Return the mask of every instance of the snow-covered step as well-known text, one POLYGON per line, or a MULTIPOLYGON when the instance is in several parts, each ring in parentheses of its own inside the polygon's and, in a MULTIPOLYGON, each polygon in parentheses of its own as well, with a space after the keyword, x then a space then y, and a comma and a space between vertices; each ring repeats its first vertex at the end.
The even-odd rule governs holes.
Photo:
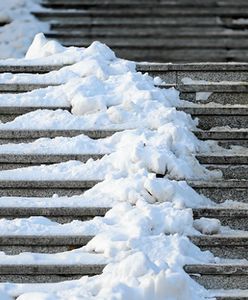
POLYGON ((98 264, 78 264, 49 264, 45 265, 41 264, 9 264, 11 265, 4 264, 0 264, 0 282, 6 282, 27 283, 50 282, 56 282, 68 280, 78 279, 86 274, 91 276, 101 274, 103 269, 106 265, 98 264))
POLYGON ((248 264, 240 264, 224 263, 219 264, 204 264, 186 265, 184 269, 185 269, 187 273, 199 283, 203 285, 206 289, 248 289, 248 264))
POLYGON ((204 181, 188 181, 189 185, 195 190, 199 193, 204 195, 208 197, 218 203, 218 202, 222 202, 229 199, 235 200, 241 202, 247 202, 248 198, 248 181, 244 179, 242 180, 226 180, 204 181))
POLYGON ((247 208, 231 206, 232 207, 212 207, 193 209, 193 214, 196 219, 203 217, 210 218, 215 218, 220 220, 222 225, 225 226, 229 226, 233 229, 244 230, 248 230, 248 210, 247 208))
POLYGON ((248 253, 247 249, 248 245, 248 238, 247 234, 226 235, 220 234, 216 234, 212 235, 208 235, 190 236, 190 240, 204 251, 208 250, 212 252, 216 256, 221 258, 238 259, 248 259, 248 253))
POLYGON ((17 117, 24 114, 40 109, 45 109, 54 110, 61 109, 70 111, 70 107, 61 107, 63 106, 58 107, 54 106, 50 107, 45 106, 39 107, 31 106, 27 106, 19 107, 11 106, 3 107, 5 106, 0 106, 0 120, 3 124, 4 123, 14 120, 17 117))
POLYGON ((5 236, 0 236, 0 251, 4 251, 7 254, 11 255, 15 255, 24 252, 49 253, 58 253, 68 251, 82 247, 88 243, 93 237, 92 236, 78 235, 71 235, 69 236, 59 235, 11 235, 5 236))
POLYGON ((62 207, 64 206, 56 207, 35 207, 35 202, 33 207, 0 207, 0 217, 7 219, 24 218, 28 218, 34 216, 41 216, 46 217, 59 223, 66 223, 70 222, 74 220, 82 220, 82 221, 90 219, 96 216, 104 216, 111 207, 83 207, 79 206, 75 207, 62 207))

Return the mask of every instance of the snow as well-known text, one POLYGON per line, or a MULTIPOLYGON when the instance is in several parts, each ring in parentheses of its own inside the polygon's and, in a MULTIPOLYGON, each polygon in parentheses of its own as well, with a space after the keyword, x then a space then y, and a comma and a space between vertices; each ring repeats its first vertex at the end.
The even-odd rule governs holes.
POLYGON ((48 25, 37 20, 31 13, 31 11, 40 10, 39 0, 10 0, 6 1, 0 1, 0 22, 8 24, 0 27, 0 59, 8 58, 13 57, 23 57, 31 43, 35 34, 41 31, 45 32, 48 28, 48 25))
POLYGON ((178 92, 174 89, 161 89, 154 86, 161 81, 135 71, 135 64, 118 58, 106 45, 96 42, 87 48, 65 48, 55 42, 47 42, 42 34, 37 34, 24 60, 7 60, 9 64, 38 65, 53 63, 73 64, 43 75, 27 74, 0 74, 0 83, 51 83, 59 85, 17 95, 0 95, 0 105, 5 106, 72 106, 72 113, 61 110, 38 110, 18 117, 13 121, 0 125, 0 130, 71 129, 108 129, 123 130, 108 138, 99 140, 92 140, 84 135, 71 138, 60 137, 52 139, 44 138, 28 144, 9 144, 0 146, 0 153, 87 154, 92 153, 105 154, 103 158, 95 161, 91 159, 85 163, 73 161, 47 166, 36 166, 13 170, 0 171, 0 180, 82 180, 97 179, 102 181, 82 195, 72 197, 32 198, 0 197, 0 205, 7 207, 19 206, 24 207, 94 207, 110 207, 105 217, 98 217, 84 222, 77 220, 64 224, 60 224, 42 217, 35 217, 0 221, 0 230, 3 235, 48 235, 75 234, 95 236, 87 245, 79 249, 58 254, 24 253, 13 256, 0 252, 0 263, 6 264, 91 263, 107 263, 101 275, 90 277, 84 276, 80 280, 49 284, 28 284, 0 283, 0 291, 3 299, 9 295, 20 300, 36 299, 45 300, 79 299, 178 300, 204 300, 209 294, 205 289, 192 280, 183 270, 183 265, 191 263, 214 263, 220 261, 208 251, 203 252, 188 240, 188 235, 201 235, 201 232, 208 233, 223 232, 217 220, 200 219, 198 222, 193 220, 192 208, 212 206, 214 202, 198 194, 185 182, 189 179, 211 179, 222 178, 219 172, 209 171, 199 164, 195 157, 198 153, 211 151, 211 145, 198 140, 191 131, 196 129, 197 123, 188 115, 174 108, 181 105, 178 92), (156 174, 160 174, 164 178, 156 178, 156 174))

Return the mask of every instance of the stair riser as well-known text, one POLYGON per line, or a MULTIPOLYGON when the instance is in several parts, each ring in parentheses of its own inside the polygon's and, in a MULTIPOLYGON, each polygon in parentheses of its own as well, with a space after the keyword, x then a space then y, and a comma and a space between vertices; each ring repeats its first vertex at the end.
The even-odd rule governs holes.
POLYGON ((193 276, 193 274, 191 277, 206 288, 207 289, 248 289, 248 275, 214 275, 210 275, 193 276))

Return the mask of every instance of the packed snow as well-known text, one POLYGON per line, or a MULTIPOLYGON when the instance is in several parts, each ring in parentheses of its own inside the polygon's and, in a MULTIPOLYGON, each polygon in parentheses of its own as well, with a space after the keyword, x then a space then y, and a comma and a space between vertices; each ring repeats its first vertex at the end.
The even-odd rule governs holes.
POLYGON ((0 130, 51 129, 109 129, 122 130, 110 137, 98 140, 93 140, 83 134, 72 138, 59 137, 52 139, 44 138, 28 144, 9 144, 0 146, 0 153, 59 154, 105 154, 102 158, 95 161, 91 159, 84 163, 77 161, 71 161, 49 166, 36 166, 13 170, 0 171, 0 180, 73 180, 97 179, 102 181, 82 195, 72 197, 32 198, 4 197, 0 198, 0 206, 45 207, 82 207, 87 206, 110 207, 105 217, 97 217, 88 221, 77 220, 64 224, 60 224, 42 217, 35 217, 0 221, 0 232, 6 235, 59 234, 96 235, 87 245, 79 249, 57 254, 25 253, 11 256, 0 252, 0 262, 5 264, 28 263, 101 263, 106 265, 101 275, 91 277, 83 276, 80 280, 49 284, 24 284, 0 283, 0 299, 9 299, 16 296, 18 300, 38 299, 43 300, 81 299, 160 300, 200 300, 209 296, 209 292, 192 280, 183 270, 184 264, 199 263, 213 263, 219 260, 207 251, 203 252, 189 240, 188 235, 214 234, 221 233, 223 229, 217 220, 202 219, 193 220, 192 208, 214 205, 211 200, 196 193, 187 183, 187 179, 221 179, 221 172, 207 170, 199 164, 195 156, 200 152, 209 152, 213 146, 198 140, 191 131, 196 129, 197 122, 188 115, 175 109, 181 102, 178 91, 174 89, 160 89, 154 85, 162 82, 136 71, 134 63, 117 58, 111 49, 97 41, 87 48, 66 48, 53 41, 47 41, 42 34, 37 34, 24 59, 11 59, 10 64, 36 65, 53 63, 72 64, 44 75, 26 74, 1 74, 0 79, 1 83, 50 83, 58 85, 16 95, 0 95, 0 106, 55 106, 72 107, 72 112, 61 110, 39 110, 17 117, 14 121, 0 124, 0 130), (157 178, 155 174, 159 174, 164 178, 157 178))

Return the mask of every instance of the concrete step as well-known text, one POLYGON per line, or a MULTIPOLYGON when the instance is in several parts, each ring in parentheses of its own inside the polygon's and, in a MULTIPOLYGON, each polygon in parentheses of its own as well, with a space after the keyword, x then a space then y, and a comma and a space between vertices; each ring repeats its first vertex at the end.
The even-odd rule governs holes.
POLYGON ((239 264, 224 263, 220 264, 204 264, 186 265, 184 268, 185 270, 190 276, 207 289, 248 289, 248 264, 239 264))
MULTIPOLYGON (((237 42, 236 39, 247 37, 247 32, 243 30, 228 30, 224 27, 214 25, 206 27, 207 26, 183 27, 178 26, 176 27, 167 25, 168 31, 165 31, 164 28, 151 27, 140 30, 140 28, 130 28, 130 30, 126 28, 112 28, 107 31, 106 32, 105 27, 96 28, 95 32, 88 29, 81 30, 75 29, 63 30, 51 30, 45 34, 48 38, 61 39, 77 38, 80 39, 84 38, 86 43, 90 43, 92 40, 101 39, 108 44, 112 44, 114 46, 119 44, 124 46, 129 44, 140 45, 145 42, 150 43, 156 34, 159 44, 164 45, 165 42, 172 42, 176 40, 183 41, 183 37, 187 42, 189 38, 193 41, 204 39, 215 39, 226 38, 237 42), (122 40, 123 37, 127 39, 122 40)), ((158 44, 153 46, 159 46, 158 44)))
POLYGON ((65 137, 73 137, 82 134, 84 134, 91 138, 96 139, 108 137, 112 135, 118 131, 114 130, 0 130, 0 144, 28 142, 33 141, 39 138, 45 137, 52 138, 60 136, 65 137))
POLYGON ((181 8, 181 6, 177 7, 168 7, 167 5, 159 4, 158 6, 154 6, 151 2, 136 8, 132 7, 130 8, 124 7, 115 9, 110 7, 108 9, 96 10, 91 9, 90 13, 83 9, 62 9, 39 11, 34 11, 33 14, 40 19, 45 20, 56 19, 60 18, 61 19, 87 17, 95 18, 100 17, 104 18, 108 17, 107 19, 116 17, 125 19, 127 18, 134 17, 134 20, 141 15, 149 16, 149 10, 151 16, 168 16, 182 17, 183 16, 194 16, 211 17, 216 16, 220 17, 243 18, 248 17, 248 12, 241 6, 239 7, 235 6, 230 9, 230 7, 200 7, 194 6, 181 8), (152 7, 152 9, 148 9, 152 7))
POLYGON ((228 32, 231 36, 236 32, 239 34, 244 34, 241 29, 236 29, 235 32, 231 30, 227 30, 226 25, 222 24, 214 24, 212 25, 192 23, 192 24, 189 23, 184 26, 180 24, 169 24, 160 26, 146 26, 142 27, 142 25, 138 26, 138 25, 131 27, 127 25, 125 26, 105 26, 79 27, 64 28, 59 26, 55 23, 51 23, 50 30, 46 35, 52 37, 52 34, 59 35, 57 34, 65 35, 69 35, 70 31, 73 36, 81 36, 87 38, 93 38, 98 39, 103 37, 108 38, 134 38, 135 36, 138 38, 155 36, 159 38, 169 36, 170 38, 174 32, 174 36, 185 36, 194 34, 197 36, 201 31, 203 36, 205 36, 224 33, 227 37, 228 32), (168 31, 164 30, 167 29, 168 31))
POLYGON ((3 124, 4 123, 14 120, 17 117, 24 114, 40 109, 45 109, 54 110, 61 109, 70 111, 70 107, 61 107, 63 106, 58 107, 52 106, 53 107, 41 106, 43 107, 27 106, 19 107, 11 106, 3 107, 5 106, 0 106, 0 120, 3 124))
POLYGON ((211 296, 217 299, 218 300, 248 300, 248 290, 230 290, 225 289, 227 290, 210 290, 211 296))
POLYGON ((230 155, 224 154, 223 155, 220 153, 216 154, 214 153, 209 155, 207 154, 200 154, 196 156, 200 163, 204 164, 219 165, 248 165, 248 151, 246 156, 246 154, 239 154, 241 155, 235 154, 228 154, 230 155))
POLYGON ((167 26, 203 26, 218 26, 224 25, 218 17, 202 17, 194 16, 190 17, 186 16, 179 18, 168 16, 161 18, 155 22, 155 20, 152 22, 143 18, 138 19, 128 22, 122 22, 118 19, 114 20, 108 19, 97 20, 92 18, 90 22, 82 18, 80 20, 73 18, 69 20, 61 22, 55 21, 50 21, 50 28, 53 30, 62 30, 89 29, 96 30, 100 29, 104 30, 113 29, 118 29, 123 30, 124 28, 128 31, 134 28, 142 30, 146 30, 149 28, 157 29, 161 28, 166 29, 167 26))
POLYGON ((47 73, 52 71, 57 70, 61 68, 61 65, 55 65, 51 64, 47 65, 14 65, 9 64, 11 65, 0 65, 0 73, 41 73, 39 74, 47 73))
POLYGON ((203 195, 218 203, 222 203, 226 200, 232 200, 241 202, 246 203, 248 200, 248 181, 246 180, 217 180, 213 181, 188 181, 188 183, 194 190, 200 194, 204 194, 203 195))
POLYGON ((189 237, 192 242, 204 251, 210 250, 215 256, 222 258, 237 259, 248 259, 248 254, 247 250, 248 242, 248 236, 240 234, 236 235, 223 235, 218 234, 214 235, 207 235, 191 236, 189 237))
MULTIPOLYGON (((214 48, 204 49, 200 48, 190 49, 174 49, 144 48, 131 48, 123 48, 113 47, 112 49, 116 54, 119 57, 139 62, 145 61, 148 62, 162 62, 185 63, 194 61, 197 62, 248 62, 248 54, 246 49, 227 49, 219 48, 221 49, 214 48)), ((74 41, 61 43, 65 46, 74 46, 83 47, 87 46, 81 40, 80 42, 74 41)))
POLYGON ((215 170, 217 169, 222 171, 224 180, 225 179, 244 179, 248 180, 248 165, 225 165, 208 164, 204 164, 205 167, 210 170, 215 170))
POLYGON ((86 162, 90 159, 97 160, 97 159, 101 159, 104 155, 105 154, 0 154, 0 170, 7 170, 37 165, 47 165, 56 163, 65 162, 71 160, 78 160, 85 163, 86 162))
POLYGON ((49 83, 45 84, 40 84, 42 83, 37 84, 27 83, 6 83, 0 83, 0 93, 19 93, 28 92, 36 89, 45 88, 49 86, 58 86, 58 84, 49 83))
POLYGON ((236 145, 246 147, 248 147, 248 132, 246 129, 242 130, 234 130, 236 129, 229 130, 227 129, 226 131, 222 130, 199 131, 194 132, 197 137, 202 140, 209 140, 218 141, 218 144, 224 147, 228 148, 232 145, 236 145))
POLYGON ((87 47, 96 40, 98 40, 103 43, 107 44, 110 48, 118 50, 118 49, 127 50, 147 50, 151 49, 158 50, 164 50, 162 51, 177 49, 175 50, 186 49, 201 49, 206 50, 207 48, 216 49, 222 49, 224 50, 229 49, 246 50, 248 49, 247 34, 236 34, 238 33, 231 34, 215 33, 204 36, 204 34, 199 35, 193 34, 188 34, 184 36, 176 36, 172 33, 165 37, 156 37, 156 44, 153 43, 154 39, 149 37, 141 38, 136 37, 136 38, 127 37, 122 39, 119 37, 116 38, 112 37, 108 38, 95 36, 89 38, 81 36, 70 34, 53 34, 49 33, 44 35, 47 37, 58 40, 61 43, 65 45, 70 45, 74 44, 78 46, 87 47))
POLYGON ((52 197, 54 194, 58 194, 60 196, 67 196, 80 195, 100 182, 96 180, 72 181, 39 181, 6 181, 1 180, 0 183, 1 190, 0 191, 0 196, 28 197, 52 197))
POLYGON ((213 127, 224 126, 228 126, 230 125, 234 128, 248 128, 248 106, 241 106, 237 107, 233 106, 205 106, 204 105, 197 107, 182 107, 177 109, 185 112, 192 115, 194 118, 198 118, 199 122, 198 126, 200 129, 207 130, 213 127))
MULTIPOLYGON (((77 180, 79 181, 5 181, 1 180, 0 183, 1 188, 0 192, 0 196, 29 197, 50 197, 54 194, 58 194, 60 196, 66 196, 79 195, 88 189, 92 188, 96 184, 100 181, 95 180, 83 181, 77 180)), ((247 180, 219 180, 215 181, 188 181, 189 185, 198 192, 208 197, 217 202, 222 202, 228 199, 230 199, 242 202, 246 202, 248 198, 248 184, 247 180)))
POLYGON ((73 235, 68 236, 58 235, 46 235, 48 236, 41 235, 37 236, 27 235, 10 235, 6 236, 0 236, 0 251, 4 251, 7 255, 15 255, 19 254, 23 252, 50 253, 58 253, 62 252, 69 251, 82 247, 88 243, 93 237, 89 236, 79 235, 81 236, 73 235))
MULTIPOLYGON (((79 248, 85 245, 93 238, 92 236, 76 235, 50 235, 46 236, 40 235, 41 236, 17 235, 9 235, 7 236, 0 236, 0 251, 4 251, 6 254, 15 255, 24 252, 54 253, 60 253, 58 252, 68 251, 79 248)), ((208 250, 212 252, 215 256, 223 258, 242 258, 247 259, 248 257, 247 249, 248 243, 248 239, 247 235, 230 236, 220 235, 201 235, 199 236, 190 236, 189 239, 204 251, 208 250)))
POLYGON ((86 1, 82 2, 73 0, 75 1, 43 1, 42 6, 55 9, 58 8, 77 8, 94 9, 101 8, 99 9, 106 8, 116 8, 116 7, 120 8, 124 6, 125 8, 128 7, 132 8, 135 7, 139 7, 143 8, 147 6, 152 7, 164 6, 169 7, 174 7, 196 6, 198 5, 202 7, 206 6, 207 7, 212 7, 221 6, 228 7, 243 6, 247 6, 247 2, 241 1, 234 2, 226 1, 204 1, 204 2, 188 0, 186 1, 153 1, 152 3, 148 1, 102 1, 103 2, 97 1, 86 1))
POLYGON ((195 219, 201 218, 202 217, 211 218, 215 218, 220 220, 222 225, 225 226, 229 226, 233 229, 242 230, 248 230, 248 209, 247 209, 240 207, 222 208, 224 207, 206 207, 208 208, 203 208, 193 209, 193 214, 195 219))
POLYGON ((68 280, 78 279, 85 275, 96 275, 101 274, 103 269, 106 265, 94 264, 57 264, 59 265, 53 264, 46 265, 36 264, 9 264, 11 265, 4 264, 0 264, 0 282, 30 283, 55 282, 63 281, 68 280))
POLYGON ((34 216, 43 216, 62 224, 64 223, 68 223, 74 220, 81 220, 83 221, 91 219, 96 216, 104 216, 110 208, 108 207, 80 207, 82 206, 76 207, 37 207, 0 207, 0 218, 10 219, 21 218, 28 218, 34 216))

